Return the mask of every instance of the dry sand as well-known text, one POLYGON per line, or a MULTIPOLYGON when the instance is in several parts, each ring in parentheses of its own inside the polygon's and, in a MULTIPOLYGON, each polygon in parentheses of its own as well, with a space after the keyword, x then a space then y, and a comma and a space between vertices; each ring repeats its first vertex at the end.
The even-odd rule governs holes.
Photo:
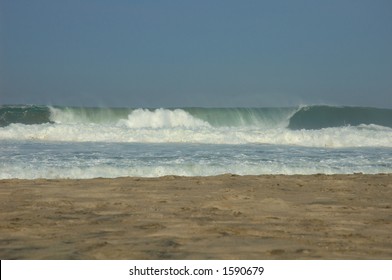
POLYGON ((392 174, 368 175, 357 174, 353 175, 269 176, 241 176, 225 175, 213 177, 182 177, 170 176, 159 178, 133 178, 74 180, 0 180, 0 259, 7 259, 392 259, 392 174))

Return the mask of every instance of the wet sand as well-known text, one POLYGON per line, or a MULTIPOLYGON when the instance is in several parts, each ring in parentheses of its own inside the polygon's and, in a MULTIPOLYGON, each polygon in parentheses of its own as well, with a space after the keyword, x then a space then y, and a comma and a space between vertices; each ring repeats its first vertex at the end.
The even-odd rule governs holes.
POLYGON ((368 175, 359 174, 349 175, 327 175, 291 176, 276 175, 254 176, 235 176, 230 174, 213 177, 183 177, 95 179, 87 180, 0 180, 0 259, 7 259, 392 259, 392 174, 368 175))

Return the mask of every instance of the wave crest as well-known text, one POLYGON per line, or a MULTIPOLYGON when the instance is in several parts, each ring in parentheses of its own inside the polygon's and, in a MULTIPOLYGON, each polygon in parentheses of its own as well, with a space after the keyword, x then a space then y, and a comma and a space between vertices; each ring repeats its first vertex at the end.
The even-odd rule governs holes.
POLYGON ((344 107, 322 106, 304 106, 297 111, 290 119, 288 128, 293 129, 319 129, 331 127, 339 127, 365 125, 377 125, 392 128, 392 110, 390 109, 371 108, 361 107, 344 107))
POLYGON ((207 127, 211 127, 207 122, 194 117, 187 112, 181 109, 170 110, 166 109, 158 109, 151 111, 147 109, 136 109, 129 114, 127 120, 120 120, 117 124, 124 125, 130 128, 172 128, 179 127, 188 128, 207 127))

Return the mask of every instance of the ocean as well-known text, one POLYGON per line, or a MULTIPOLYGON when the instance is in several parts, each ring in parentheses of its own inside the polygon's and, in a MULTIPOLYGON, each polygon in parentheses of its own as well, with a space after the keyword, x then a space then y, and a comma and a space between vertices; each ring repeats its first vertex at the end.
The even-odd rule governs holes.
POLYGON ((280 174, 307 174, 392 173, 392 109, 367 108, 363 107, 310 106, 276 108, 167 108, 153 109, 131 108, 97 108, 21 105, 2 105, 0 109, 0 179, 71 178, 77 179, 102 177, 111 178, 128 176, 153 177, 169 175, 188 176, 207 176, 229 173, 241 175, 280 174))

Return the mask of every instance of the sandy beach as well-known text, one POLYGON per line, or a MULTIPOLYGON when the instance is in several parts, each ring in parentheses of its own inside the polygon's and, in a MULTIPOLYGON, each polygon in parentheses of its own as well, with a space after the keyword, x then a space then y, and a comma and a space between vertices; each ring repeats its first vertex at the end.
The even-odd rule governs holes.
POLYGON ((0 259, 6 259, 392 259, 392 174, 366 175, 362 174, 344 175, 304 175, 286 176, 282 175, 238 176, 228 174, 214 177, 185 177, 169 176, 158 178, 132 178, 73 180, 0 180, 0 259))

